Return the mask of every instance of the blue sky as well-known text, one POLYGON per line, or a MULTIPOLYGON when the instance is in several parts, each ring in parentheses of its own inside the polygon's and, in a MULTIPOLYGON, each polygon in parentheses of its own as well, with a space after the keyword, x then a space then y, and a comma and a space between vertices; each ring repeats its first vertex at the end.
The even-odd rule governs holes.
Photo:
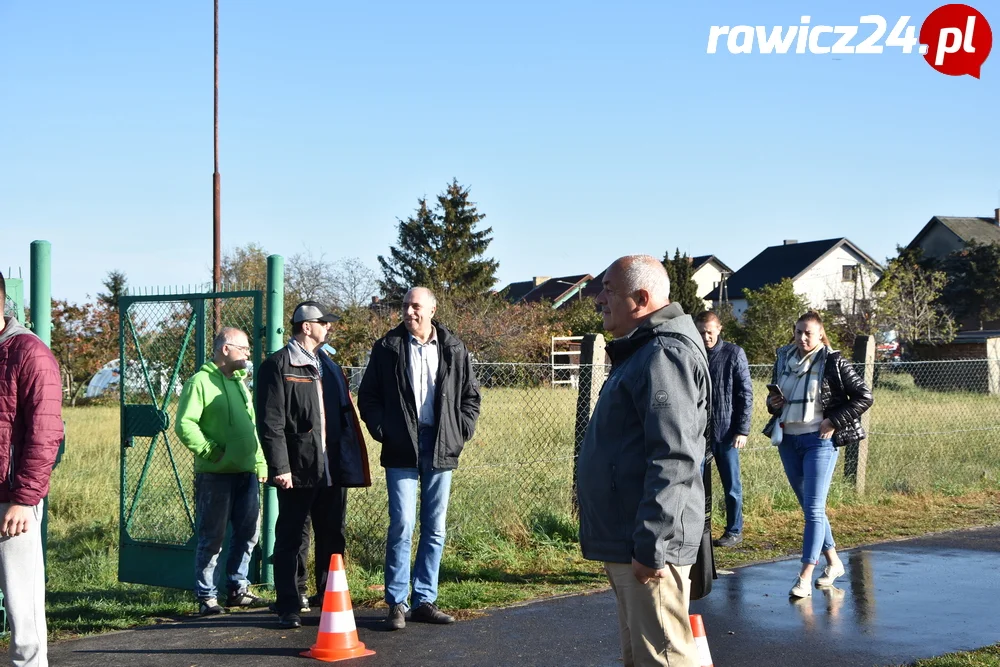
MULTIPOLYGON (((917 28, 938 3, 788 1, 760 3, 574 2, 370 2, 221 0, 220 66, 223 248, 254 242, 286 257, 306 249, 332 260, 356 256, 373 268, 396 239, 396 223, 414 210, 417 198, 439 194, 453 177, 469 186, 495 237, 488 252, 499 261, 499 286, 536 275, 595 274, 622 253, 715 254, 734 269, 785 237, 806 240, 846 236, 879 260, 910 240, 932 215, 990 215, 1000 203, 1000 53, 985 61, 981 80, 938 74, 917 53, 843 56, 706 54, 710 25, 795 25, 806 14, 813 24, 856 25, 861 15, 882 14, 891 27, 902 14, 917 28)), ((107 270, 123 269, 134 286, 189 284, 210 279, 212 207, 212 1, 18 1, 0 2, 0 268, 28 271, 29 243, 38 238, 53 242, 53 296, 79 301, 99 291, 107 270)), ((1000 13, 980 1, 972 3, 1000 30, 1000 13)))

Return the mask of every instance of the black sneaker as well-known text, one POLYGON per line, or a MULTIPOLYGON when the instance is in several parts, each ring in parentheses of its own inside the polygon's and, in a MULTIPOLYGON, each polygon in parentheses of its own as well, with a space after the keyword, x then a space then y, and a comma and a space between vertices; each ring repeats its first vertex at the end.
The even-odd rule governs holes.
POLYGON ((207 598, 199 601, 199 614, 202 616, 209 616, 221 614, 224 610, 217 602, 217 598, 207 598))
POLYGON ((236 591, 229 595, 226 602, 226 607, 237 607, 252 608, 265 606, 267 603, 264 599, 248 591, 236 591))
POLYGON ((279 628, 286 629, 298 628, 301 627, 301 618, 297 613, 289 612, 290 613, 283 614, 279 616, 278 624, 279 628))
POLYGON ((741 543, 743 539, 741 535, 742 534, 726 533, 721 537, 713 542, 714 546, 723 547, 731 547, 741 543))
POLYGON ((455 618, 439 610, 437 606, 432 603, 423 603, 411 611, 410 616, 410 621, 437 624, 450 624, 455 622, 455 618))
POLYGON ((388 630, 399 630, 405 628, 406 623, 405 619, 406 609, 406 604, 399 603, 391 606, 389 612, 385 621, 385 625, 388 630))
POLYGON ((303 600, 307 603, 302 606, 311 606, 322 607, 324 597, 324 593, 318 593, 314 595, 307 598, 303 595, 303 600))

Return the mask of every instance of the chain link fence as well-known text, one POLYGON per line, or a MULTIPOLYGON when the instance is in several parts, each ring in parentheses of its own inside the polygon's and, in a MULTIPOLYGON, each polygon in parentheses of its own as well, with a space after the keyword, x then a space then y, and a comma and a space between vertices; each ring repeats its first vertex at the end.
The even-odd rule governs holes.
MULTIPOLYGON (((482 411, 474 438, 467 444, 454 477, 448 518, 449 540, 462 540, 481 532, 530 539, 538 532, 548 533, 553 526, 572 526, 574 443, 580 429, 576 420, 577 385, 588 383, 594 369, 584 366, 571 384, 553 386, 551 365, 478 363, 474 368, 482 387, 482 411)), ((1000 359, 949 362, 878 363, 873 368, 874 405, 870 411, 866 494, 937 492, 955 494, 1000 485, 1000 359)), ((751 366, 755 397, 751 433, 742 457, 744 503, 747 513, 798 508, 775 449, 760 432, 769 417, 763 403, 772 368, 769 364, 751 366)), ((349 491, 348 542, 351 555, 369 566, 381 567, 387 526, 387 500, 384 471, 378 464, 380 445, 369 438, 373 487, 349 491)), ((854 495, 853 483, 844 476, 845 453, 842 449, 831 497, 854 495)), ((724 499, 717 478, 714 496, 717 515, 724 517, 724 499)), ((365 369, 345 368, 355 391, 365 369)), ((606 369, 598 366, 598 385, 606 369)))

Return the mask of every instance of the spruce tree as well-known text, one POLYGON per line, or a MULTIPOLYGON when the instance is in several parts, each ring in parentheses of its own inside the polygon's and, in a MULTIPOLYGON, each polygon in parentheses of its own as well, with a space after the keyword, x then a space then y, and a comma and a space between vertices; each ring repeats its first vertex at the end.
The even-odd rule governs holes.
POLYGON ((693 279, 693 269, 691 259, 686 253, 682 255, 677 247, 673 260, 669 259, 669 253, 665 254, 663 263, 670 278, 670 302, 680 304, 685 313, 694 315, 705 310, 704 302, 699 293, 697 284, 693 279))
POLYGON ((419 285, 456 296, 472 296, 488 293, 496 281, 495 274, 499 263, 484 255, 491 241, 492 227, 476 228, 485 217, 469 199, 470 190, 454 180, 438 198, 432 211, 425 198, 418 199, 418 207, 414 215, 400 222, 397 245, 391 247, 389 257, 378 256, 383 275, 380 285, 386 298, 390 300, 400 300, 410 286, 419 285))

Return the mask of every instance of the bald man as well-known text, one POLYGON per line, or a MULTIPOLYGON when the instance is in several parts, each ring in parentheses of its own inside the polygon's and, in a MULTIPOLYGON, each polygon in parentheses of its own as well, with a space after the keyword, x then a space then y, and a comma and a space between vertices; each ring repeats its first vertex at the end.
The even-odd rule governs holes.
POLYGON ((425 287, 413 287, 407 292, 402 307, 403 322, 375 343, 359 389, 358 402, 361 416, 372 436, 382 444, 381 463, 386 470, 390 523, 388 531, 385 567, 385 600, 389 607, 386 628, 396 631, 405 627, 407 610, 412 607, 408 620, 439 624, 454 623, 454 618, 437 608, 438 573, 446 535, 445 524, 452 474, 465 443, 472 438, 480 410, 480 393, 465 344, 433 319, 438 305, 434 294, 425 287), (417 488, 420 492, 420 536, 412 576, 412 599, 410 595, 411 572, 410 563, 412 537, 416 519, 417 488))
POLYGON ((603 562, 616 597, 624 665, 669 665, 673 667, 695 667, 700 664, 688 616, 691 566, 696 562, 705 523, 705 497, 701 469, 705 455, 711 391, 707 352, 691 317, 669 301, 669 279, 659 259, 637 254, 618 259, 606 270, 598 299, 605 329, 615 336, 607 348, 613 364, 587 428, 578 459, 578 488, 581 546, 584 558, 603 562))

